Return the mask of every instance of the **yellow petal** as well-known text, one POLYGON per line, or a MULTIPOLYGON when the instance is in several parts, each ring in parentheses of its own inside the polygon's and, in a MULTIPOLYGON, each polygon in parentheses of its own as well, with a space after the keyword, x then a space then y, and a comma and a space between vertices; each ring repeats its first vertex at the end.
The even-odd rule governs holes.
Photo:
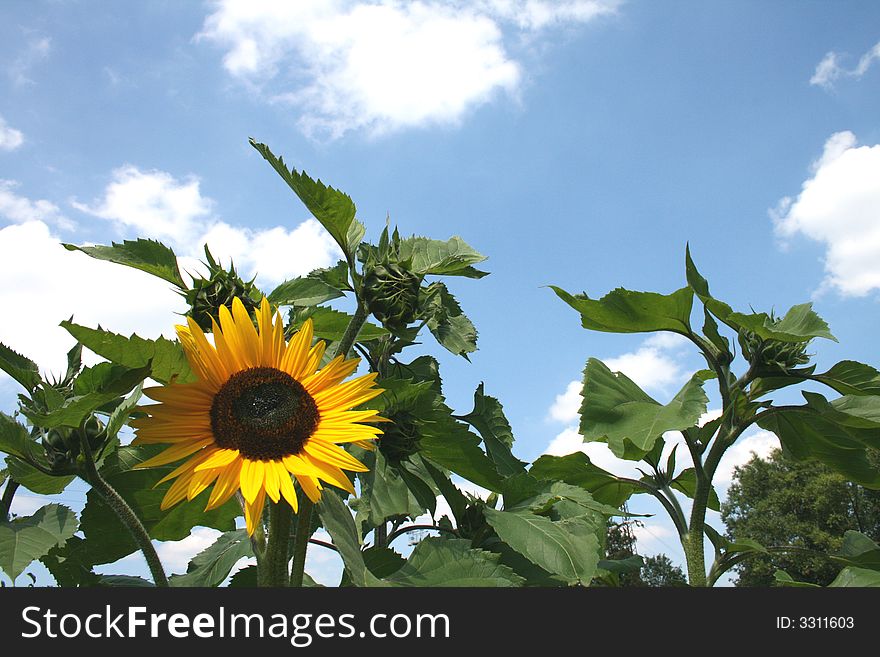
POLYGON ((267 494, 272 501, 276 503, 280 500, 280 486, 279 469, 283 471, 285 476, 287 476, 287 470, 280 461, 268 461, 264 463, 265 481, 264 486, 267 494))
POLYGON ((232 305, 232 313, 235 323, 237 335, 245 356, 245 361, 248 367, 256 367, 260 365, 260 348, 258 336, 256 330, 250 317, 241 300, 237 297, 234 297, 232 305))
POLYGON ((261 488, 257 496, 253 502, 246 502, 245 507, 245 515, 248 534, 252 536, 261 519, 265 501, 265 490, 261 488))
POLYGON ((231 498, 240 487, 240 475, 242 459, 238 459, 222 470, 213 488, 206 507, 206 511, 213 509, 223 504, 231 498))
POLYGON ((297 475, 296 477, 307 497, 314 503, 320 502, 321 494, 321 486, 319 481, 314 478, 306 476, 297 475))
POLYGON ((294 379, 299 380, 302 378, 302 372, 307 359, 313 336, 313 324, 310 317, 304 323, 300 330, 292 337, 288 344, 281 361, 280 369, 291 375, 294 379))
POLYGON ((265 467, 263 462, 257 460, 243 459, 240 480, 241 491, 246 501, 250 503, 254 502, 260 492, 264 490, 265 467))
POLYGON ((208 438, 200 440, 176 444, 152 458, 138 464, 133 469, 141 469, 165 465, 181 459, 192 454, 213 443, 213 439, 208 438))
POLYGON ((319 478, 348 492, 354 494, 354 488, 352 483, 342 470, 328 463, 319 461, 311 457, 307 454, 303 454, 303 459, 309 462, 320 471, 319 478))
POLYGON ((298 512, 298 501, 295 489, 293 485, 290 473, 285 469, 283 473, 279 473, 280 485, 280 492, 288 502, 294 511, 294 512, 298 512))
POLYGON ((218 449, 194 469, 198 471, 215 468, 221 468, 227 466, 239 457, 239 451, 232 449, 218 449))
POLYGON ((359 472, 365 472, 369 469, 355 458, 344 450, 335 445, 317 440, 313 438, 306 442, 304 449, 313 460, 325 462, 337 467, 359 472))

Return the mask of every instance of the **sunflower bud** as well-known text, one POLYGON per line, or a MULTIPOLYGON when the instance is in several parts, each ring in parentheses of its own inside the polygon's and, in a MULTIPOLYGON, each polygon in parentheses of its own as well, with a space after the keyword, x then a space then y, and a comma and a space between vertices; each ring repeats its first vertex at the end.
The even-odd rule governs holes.
POLYGON ((384 432, 379 440, 379 449, 388 462, 396 465, 418 452, 420 447, 420 435, 419 426, 415 417, 407 412, 402 411, 390 414, 390 423, 383 428, 384 432))
POLYGON ((418 311, 419 292, 422 277, 407 270, 398 263, 376 264, 367 271, 363 281, 363 293, 368 309, 383 325, 393 330, 401 330, 416 319, 418 311))
POLYGON ((785 372, 809 362, 809 355, 805 352, 809 341, 799 342, 787 342, 771 339, 764 339, 753 332, 741 328, 738 337, 743 355, 753 366, 759 369, 779 370, 785 372))
POLYGON ((259 304, 253 298, 260 296, 252 280, 248 282, 242 281, 231 262, 228 270, 223 268, 215 261, 206 244, 205 249, 209 274, 208 278, 195 278, 191 288, 183 294, 191 309, 185 314, 190 317, 205 331, 212 331, 212 318, 219 322, 219 310, 222 305, 231 309, 233 299, 237 297, 241 300, 250 316, 254 317, 259 304))

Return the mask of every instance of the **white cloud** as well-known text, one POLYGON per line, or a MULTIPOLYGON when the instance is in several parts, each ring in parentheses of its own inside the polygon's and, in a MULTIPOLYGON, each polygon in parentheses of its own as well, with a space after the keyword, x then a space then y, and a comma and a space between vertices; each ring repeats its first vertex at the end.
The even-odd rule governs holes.
POLYGON ((664 391, 669 385, 682 381, 683 371, 679 362, 656 347, 650 346, 643 346, 635 352, 627 353, 615 358, 605 359, 604 362, 609 369, 616 372, 621 372, 631 379, 643 389, 664 391))
POLYGON ((554 420, 562 422, 573 422, 577 420, 579 416, 579 412, 583 399, 581 393, 583 385, 580 380, 574 380, 569 383, 564 393, 556 396, 555 400, 549 411, 550 417, 554 420))
POLYGON ((126 165, 113 171, 112 180, 106 187, 103 199, 93 206, 73 201, 72 205, 80 211, 113 221, 120 229, 133 229, 137 234, 170 241, 176 245, 191 243, 203 229, 211 213, 212 202, 201 195, 199 180, 191 176, 184 181, 178 181, 169 173, 154 170, 144 172, 131 165, 126 165))
POLYGON ((0 290, 0 305, 4 310, 0 319, 0 341, 36 361, 44 371, 60 374, 66 363, 65 353, 73 346, 74 340, 58 323, 73 316, 76 322, 90 326, 100 324, 107 329, 127 335, 135 331, 143 337, 154 338, 162 334, 172 337, 174 324, 179 322, 179 313, 185 310, 183 300, 163 281, 132 269, 93 259, 84 254, 66 251, 45 223, 37 220, 0 228, 0 278, 4 283, 0 290))
POLYGON ((735 467, 745 465, 755 455, 763 459, 768 458, 772 451, 780 447, 779 441, 776 435, 767 431, 760 431, 741 438, 731 447, 727 450, 719 463, 713 483, 718 487, 726 490, 732 481, 735 467))
POLYGON ((70 230, 76 225, 63 214, 58 206, 47 200, 39 200, 33 201, 14 192, 19 185, 16 181, 0 179, 0 217, 8 221, 16 223, 22 223, 34 221, 42 221, 70 230))
POLYGON ((24 137, 22 132, 9 126, 6 122, 4 118, 0 115, 0 151, 12 151, 21 146, 24 141, 24 137))
POLYGON ((817 66, 813 75, 810 80, 810 84, 823 87, 828 90, 833 88, 835 82, 842 77, 860 79, 871 67, 875 61, 880 60, 880 41, 861 56, 856 66, 851 69, 844 68, 841 63, 842 57, 839 53, 831 51, 826 54, 817 66))
POLYGON ((187 271, 201 270, 197 260, 203 257, 203 244, 208 243, 213 254, 227 264, 231 258, 239 272, 246 277, 258 276, 258 282, 269 284, 277 283, 287 278, 302 275, 313 269, 330 265, 340 255, 337 246, 316 220, 308 219, 291 230, 280 226, 264 229, 234 226, 220 220, 213 214, 214 202, 202 194, 199 179, 191 176, 181 180, 166 172, 157 170, 143 171, 130 164, 114 170, 101 198, 89 204, 73 201, 72 205, 80 211, 111 221, 122 236, 155 238, 172 246, 181 257, 181 267, 187 271))
POLYGON ((167 574, 176 573, 180 574, 185 573, 190 560, 197 554, 212 545, 222 533, 215 529, 203 527, 194 527, 188 537, 178 541, 172 541, 156 542, 156 550, 160 560, 167 574))
POLYGON ((434 1, 415 2, 381 1, 304 0, 294 3, 281 3, 270 0, 218 0, 196 39, 212 41, 227 50, 222 62, 229 73, 250 85, 255 85, 276 101, 290 104, 300 111, 299 127, 308 135, 335 138, 350 130, 364 128, 374 133, 433 124, 456 124, 468 111, 504 94, 515 96, 523 77, 522 65, 506 52, 504 24, 512 24, 520 33, 567 23, 582 23, 616 10, 619 0, 570 0, 552 3, 540 0, 490 0, 482 2, 434 1))
POLYGON ((854 133, 846 131, 833 134, 826 142, 823 154, 812 166, 812 177, 805 181, 797 198, 784 197, 770 214, 779 235, 785 239, 800 234, 824 244, 826 249, 824 260, 826 275, 818 291, 834 289, 844 296, 862 296, 880 288, 880 184, 880 144, 858 147, 854 133))

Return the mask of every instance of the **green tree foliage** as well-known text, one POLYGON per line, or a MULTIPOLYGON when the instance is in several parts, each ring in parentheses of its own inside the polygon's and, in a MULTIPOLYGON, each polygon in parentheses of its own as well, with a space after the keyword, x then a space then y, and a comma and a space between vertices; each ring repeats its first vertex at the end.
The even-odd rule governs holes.
MULTIPOLYGON (((752 539, 765 546, 793 546, 795 551, 755 554, 737 565, 737 586, 772 586, 776 569, 785 570, 794 580, 826 586, 833 581, 842 567, 825 555, 840 552, 846 530, 858 531, 877 541, 880 537, 880 491, 871 490, 854 483, 817 461, 797 461, 778 449, 766 460, 755 457, 745 465, 737 468, 726 501, 722 506, 722 516, 730 540, 752 539)), ((876 465, 880 465, 880 452, 872 451, 869 456, 876 465)))
POLYGON ((641 571, 641 580, 645 586, 654 587, 664 587, 687 586, 687 580, 685 574, 679 566, 674 565, 669 557, 664 554, 659 554, 644 559, 644 564, 641 571))

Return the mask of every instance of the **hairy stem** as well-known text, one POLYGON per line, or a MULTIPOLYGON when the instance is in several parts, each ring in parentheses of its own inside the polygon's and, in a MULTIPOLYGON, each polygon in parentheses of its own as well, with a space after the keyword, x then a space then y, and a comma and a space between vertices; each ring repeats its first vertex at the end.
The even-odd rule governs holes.
POLYGON ((84 457, 84 472, 80 475, 103 499, 127 528, 143 553, 156 586, 161 587, 168 587, 168 581, 157 553, 148 533, 137 516, 121 495, 101 476, 96 467, 88 440, 83 432, 80 440, 84 457))
POLYGON ((350 321, 342 338, 337 345, 336 351, 336 355, 342 355, 346 357, 353 346, 361 329, 366 321, 368 314, 366 307, 362 301, 358 299, 357 307, 354 315, 350 321))
POLYGON ((295 587, 302 587, 304 574, 305 562, 311 531, 311 521, 314 504, 306 496, 302 494, 299 505, 298 519, 295 537, 293 555, 293 562, 290 575, 290 586, 295 587))
POLYGON ((288 585, 288 569, 290 534, 292 523, 293 510, 287 501, 282 498, 276 503, 270 502, 269 513, 269 531, 264 560, 259 572, 259 585, 270 587, 283 587, 288 585))

